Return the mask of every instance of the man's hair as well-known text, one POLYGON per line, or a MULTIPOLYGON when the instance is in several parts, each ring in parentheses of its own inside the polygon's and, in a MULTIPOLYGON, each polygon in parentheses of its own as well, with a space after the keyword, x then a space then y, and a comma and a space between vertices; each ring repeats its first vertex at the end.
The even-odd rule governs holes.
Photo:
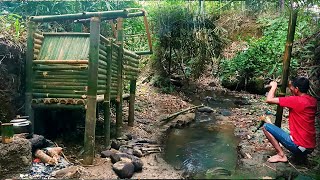
POLYGON ((300 91, 300 92, 305 93, 307 93, 309 89, 309 82, 308 78, 301 76, 299 77, 297 77, 292 80, 292 84, 294 87, 298 87, 300 91))

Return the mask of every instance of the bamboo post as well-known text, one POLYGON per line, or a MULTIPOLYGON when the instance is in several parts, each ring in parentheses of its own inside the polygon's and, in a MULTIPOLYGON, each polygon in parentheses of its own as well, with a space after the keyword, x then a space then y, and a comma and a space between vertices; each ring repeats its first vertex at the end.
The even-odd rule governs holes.
POLYGON ((116 100, 116 135, 117 137, 121 136, 122 120, 122 90, 123 92, 122 87, 123 80, 122 73, 122 69, 123 63, 122 65, 123 57, 123 51, 124 53, 123 46, 123 29, 122 25, 123 21, 123 18, 117 18, 117 44, 119 45, 118 52, 118 77, 117 75, 118 83, 118 90, 116 100))
POLYGON ((104 96, 104 129, 105 141, 105 145, 107 148, 110 144, 110 121, 111 123, 110 114, 110 99, 111 81, 111 72, 112 54, 112 45, 111 43, 107 45, 107 57, 108 61, 107 66, 107 73, 106 88, 106 92, 104 96))
POLYGON ((129 111, 128 124, 129 126, 133 126, 134 124, 134 108, 135 98, 136 84, 136 80, 131 80, 130 83, 130 90, 129 105, 129 111))
POLYGON ((149 49, 151 53, 153 51, 152 48, 151 35, 150 34, 147 18, 147 13, 144 11, 143 10, 144 16, 144 23, 146 30, 148 41, 149 49))
POLYGON ((26 84, 25 103, 25 112, 28 117, 29 115, 29 119, 32 125, 31 128, 32 134, 34 131, 34 112, 31 106, 32 96, 32 81, 33 83, 32 73, 33 69, 32 68, 33 64, 34 52, 34 34, 36 30, 36 23, 32 21, 29 21, 28 26, 27 48, 26 57, 26 84))
POLYGON ((84 164, 93 164, 94 157, 95 153, 94 151, 95 143, 95 136, 96 114, 96 108, 97 104, 96 102, 97 90, 98 68, 99 48, 100 40, 99 42, 100 36, 100 17, 92 17, 90 24, 90 37, 89 60, 89 69, 88 78, 87 107, 85 125, 84 149, 84 164))
MULTIPOLYGON (((291 55, 294 37, 296 24, 297 20, 298 10, 293 8, 290 10, 290 14, 288 26, 288 31, 287 38, 286 42, 284 55, 283 62, 283 69, 281 83, 280 96, 285 96, 286 90, 286 88, 288 84, 288 80, 290 64, 291 55)), ((281 124, 283 112, 283 107, 282 107, 278 105, 277 108, 276 118, 275 123, 276 126, 281 127, 281 124)))

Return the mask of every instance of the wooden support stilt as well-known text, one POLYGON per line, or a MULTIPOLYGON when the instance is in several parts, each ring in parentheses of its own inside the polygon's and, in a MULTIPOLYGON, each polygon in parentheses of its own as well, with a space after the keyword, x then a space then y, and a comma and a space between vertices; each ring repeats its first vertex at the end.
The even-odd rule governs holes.
POLYGON ((122 78, 123 62, 122 64, 123 58, 123 28, 122 26, 123 18, 118 18, 117 21, 117 44, 119 45, 118 52, 118 82, 118 89, 116 101, 116 136, 119 137, 121 136, 122 122, 123 124, 122 115, 122 100, 123 102, 122 96, 123 76, 122 78))
POLYGON ((112 47, 110 43, 107 47, 107 54, 108 62, 109 62, 107 66, 107 73, 106 88, 106 92, 104 96, 104 129, 105 141, 105 145, 107 148, 110 144, 110 124, 111 120, 110 115, 110 99, 111 81, 111 72, 112 54, 112 47))
POLYGON ((85 125, 84 149, 84 158, 83 163, 88 165, 89 164, 93 164, 94 157, 95 153, 94 151, 95 143, 95 137, 96 115, 96 108, 97 104, 96 99, 97 93, 98 67, 100 36, 100 18, 96 17, 92 17, 90 24, 90 39, 89 62, 89 69, 88 80, 87 107, 85 125))
POLYGON ((32 71, 33 62, 34 54, 34 34, 36 30, 36 23, 31 21, 28 24, 28 36, 27 43, 26 62, 26 84, 25 103, 25 112, 28 117, 29 115, 29 120, 31 121, 32 127, 32 132, 34 132, 34 111, 31 106, 32 97, 32 84, 33 80, 32 71))
POLYGON ((129 106, 129 111, 128 124, 129 126, 133 126, 134 124, 134 108, 135 98, 136 84, 136 80, 131 80, 130 83, 130 91, 129 106))

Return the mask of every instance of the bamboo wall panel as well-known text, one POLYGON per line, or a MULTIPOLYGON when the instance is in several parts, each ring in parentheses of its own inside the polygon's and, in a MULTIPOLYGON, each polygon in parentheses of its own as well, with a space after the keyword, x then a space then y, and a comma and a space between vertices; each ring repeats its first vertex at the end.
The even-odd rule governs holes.
POLYGON ((78 36, 68 35, 66 32, 66 35, 56 36, 49 35, 45 35, 40 52, 39 57, 36 59, 51 60, 55 60, 53 59, 62 60, 68 60, 73 59, 84 60, 88 59, 89 47, 89 36, 78 36))

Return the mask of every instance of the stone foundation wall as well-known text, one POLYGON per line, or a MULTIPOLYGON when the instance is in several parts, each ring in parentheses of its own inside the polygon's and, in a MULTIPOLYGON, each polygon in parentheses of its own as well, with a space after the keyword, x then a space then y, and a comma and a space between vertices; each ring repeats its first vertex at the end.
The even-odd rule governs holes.
POLYGON ((6 144, 0 143, 0 179, 15 178, 19 178, 19 174, 21 173, 25 173, 29 171, 32 163, 32 159, 31 144, 27 139, 17 138, 19 137, 14 137, 14 141, 11 143, 6 144))

